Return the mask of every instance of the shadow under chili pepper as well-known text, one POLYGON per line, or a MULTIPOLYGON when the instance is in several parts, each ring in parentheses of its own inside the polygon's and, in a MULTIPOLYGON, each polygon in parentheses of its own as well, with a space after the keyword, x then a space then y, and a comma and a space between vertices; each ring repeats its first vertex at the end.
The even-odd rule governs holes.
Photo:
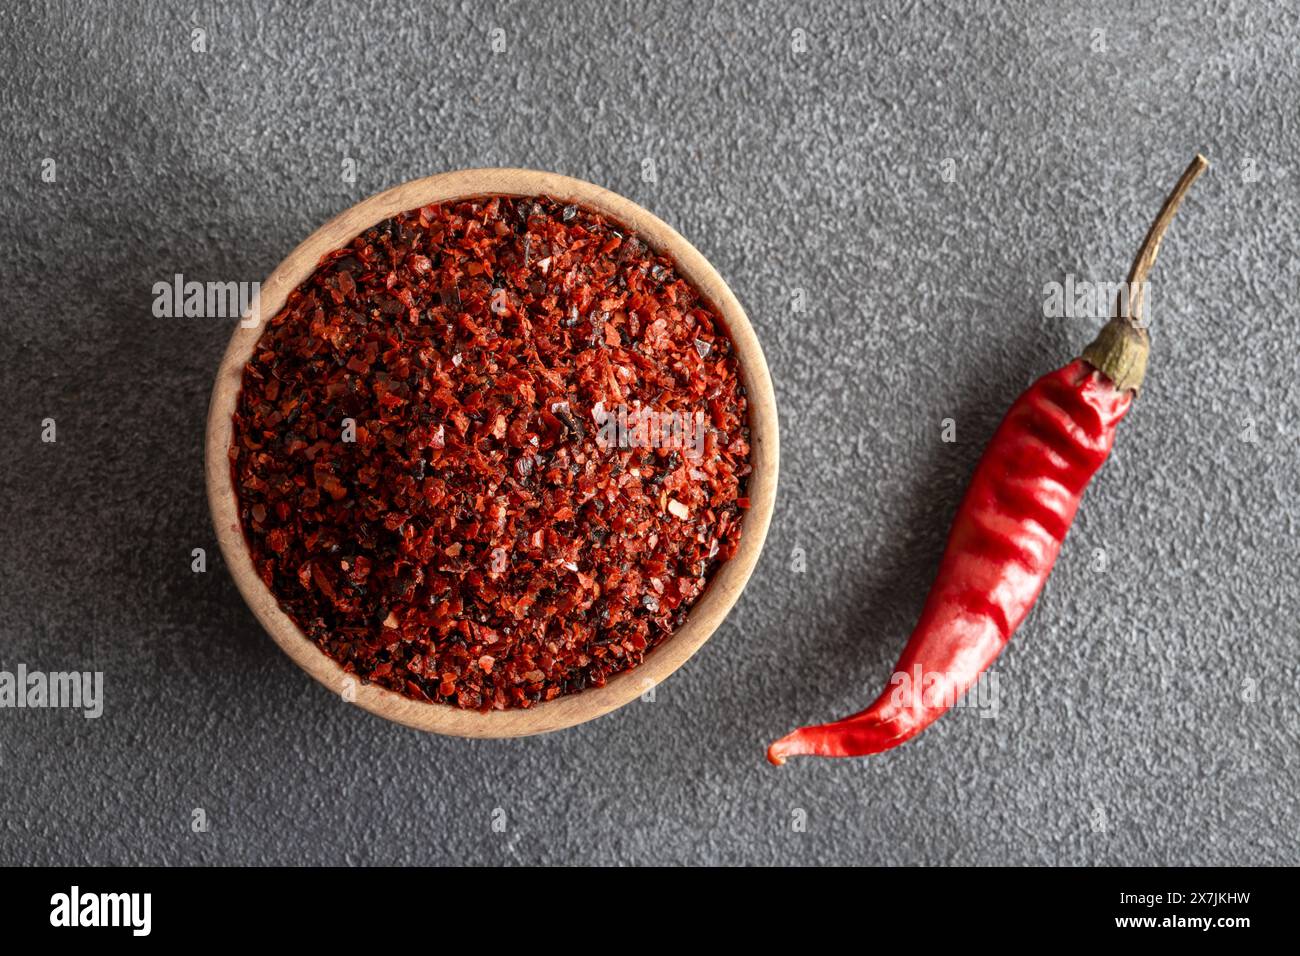
POLYGON ((836 683, 844 702, 826 707, 825 720, 861 706, 863 681, 878 687, 879 668, 891 666, 898 647, 918 617, 941 562, 949 530, 979 460, 1015 397, 1052 365, 1053 348, 1067 348, 1058 340, 1071 338, 1068 329, 1042 337, 1041 347, 1008 354, 1004 345, 992 344, 963 365, 967 370, 951 393, 959 403, 922 427, 933 433, 933 445, 921 470, 908 483, 904 500, 877 503, 866 521, 883 529, 880 536, 887 544, 869 559, 865 589, 843 591, 842 629, 828 631, 817 657, 825 671, 837 675, 836 683), (940 439, 941 418, 952 418, 956 424, 956 441, 946 443, 940 439), (864 653, 864 648, 881 647, 881 664, 874 663, 875 652, 864 653))

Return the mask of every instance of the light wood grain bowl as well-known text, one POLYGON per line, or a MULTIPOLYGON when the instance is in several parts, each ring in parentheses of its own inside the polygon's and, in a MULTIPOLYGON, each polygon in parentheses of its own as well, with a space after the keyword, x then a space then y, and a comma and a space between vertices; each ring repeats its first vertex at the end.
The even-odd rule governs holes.
POLYGON ((206 437, 206 483, 212 516, 223 556, 244 598, 269 635, 304 670, 334 692, 384 718, 427 731, 467 737, 513 737, 558 730, 601 716, 635 699, 671 674, 706 642, 736 602, 759 557, 773 509, 778 475, 778 421, 772 385, 761 347, 740 303, 703 255, 672 228, 630 200, 590 183, 555 174, 521 169, 477 169, 447 173, 405 183, 362 201, 320 227, 279 265, 261 287, 258 318, 269 319, 282 309, 290 292, 310 276, 324 254, 341 247, 368 228, 398 213, 428 204, 487 194, 545 196, 576 202, 617 219, 674 260, 680 273, 721 312, 736 348, 749 401, 753 472, 747 485, 751 505, 743 520, 741 543, 734 557, 722 565, 680 629, 647 655, 642 665, 612 678, 604 685, 527 708, 484 713, 413 700, 373 684, 361 684, 309 640, 283 611, 255 571, 240 527, 228 453, 232 435, 232 416, 241 386, 242 372, 262 331, 262 324, 235 330, 220 367, 211 398, 206 437))

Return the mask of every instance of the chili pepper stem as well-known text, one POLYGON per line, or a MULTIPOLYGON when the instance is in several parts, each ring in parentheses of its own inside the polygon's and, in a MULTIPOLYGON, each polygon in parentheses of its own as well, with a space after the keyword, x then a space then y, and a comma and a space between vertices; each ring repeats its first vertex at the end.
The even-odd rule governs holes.
POLYGON ((1109 378, 1120 392, 1131 388, 1137 394, 1144 378, 1149 350, 1149 341, 1144 314, 1148 276, 1155 263, 1160 245, 1181 203, 1193 183, 1208 167, 1208 161, 1198 153, 1182 175, 1160 209, 1134 259, 1128 276, 1126 294, 1121 295, 1116 305, 1116 314, 1102 329, 1096 338, 1082 353, 1083 358, 1109 378))

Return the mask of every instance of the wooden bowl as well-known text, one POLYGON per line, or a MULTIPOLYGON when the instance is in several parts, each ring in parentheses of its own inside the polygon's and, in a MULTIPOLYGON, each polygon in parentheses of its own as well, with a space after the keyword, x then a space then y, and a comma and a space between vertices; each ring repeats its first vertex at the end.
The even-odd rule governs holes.
POLYGON ((646 657, 640 666, 609 679, 606 685, 520 709, 484 713, 409 699, 377 685, 360 683, 310 641, 279 606, 254 569, 239 523, 228 452, 232 437, 232 419, 245 366, 262 332, 261 324, 237 327, 222 361, 211 398, 206 437, 206 480, 209 502, 221 550, 242 595, 271 637, 298 665, 331 690, 382 717, 422 730, 467 737, 513 737, 558 730, 598 717, 632 701, 672 673, 705 643, 733 606, 757 562, 772 515, 778 475, 778 423, 772 384, 761 347, 740 303, 703 255, 668 225, 628 199, 584 181, 545 172, 504 168, 464 170, 408 182, 366 199, 323 225, 288 255, 263 284, 252 319, 271 318, 283 308, 289 294, 313 273, 324 254, 339 248, 376 223, 422 205, 482 195, 545 195, 582 204, 625 224, 675 262, 679 273, 719 309, 736 348, 749 403, 753 471, 748 484, 750 503, 737 553, 720 567, 682 626, 646 657))

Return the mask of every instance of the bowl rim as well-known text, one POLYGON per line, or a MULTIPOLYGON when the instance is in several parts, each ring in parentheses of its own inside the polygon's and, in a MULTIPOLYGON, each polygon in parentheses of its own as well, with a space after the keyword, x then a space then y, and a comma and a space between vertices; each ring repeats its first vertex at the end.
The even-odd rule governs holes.
POLYGON ((222 556, 243 598, 272 639, 301 668, 341 698, 379 716, 410 727, 446 735, 479 738, 517 737, 563 729, 607 714, 641 696, 674 672, 709 639, 734 605, 757 563, 772 517, 778 476, 779 436, 774 390, 761 346, 742 306, 720 275, 698 250, 673 228, 631 200, 584 180, 537 170, 513 168, 463 169, 405 182, 364 199, 323 224, 293 250, 260 286, 260 294, 235 328, 221 362, 211 394, 205 437, 206 491, 222 556), (622 223, 675 262, 678 270, 721 314, 738 355, 741 379, 749 400, 751 468, 747 489, 750 501, 736 555, 722 564, 680 628, 648 654, 639 666, 610 678, 606 684, 521 709, 481 712, 410 699, 378 685, 361 683, 307 638, 280 606, 255 571, 238 518, 229 456, 234 409, 242 384, 242 371, 263 331, 262 317, 277 315, 291 293, 316 270, 323 255, 341 247, 372 226, 399 213, 425 205, 485 195, 548 196, 585 205, 622 223))

